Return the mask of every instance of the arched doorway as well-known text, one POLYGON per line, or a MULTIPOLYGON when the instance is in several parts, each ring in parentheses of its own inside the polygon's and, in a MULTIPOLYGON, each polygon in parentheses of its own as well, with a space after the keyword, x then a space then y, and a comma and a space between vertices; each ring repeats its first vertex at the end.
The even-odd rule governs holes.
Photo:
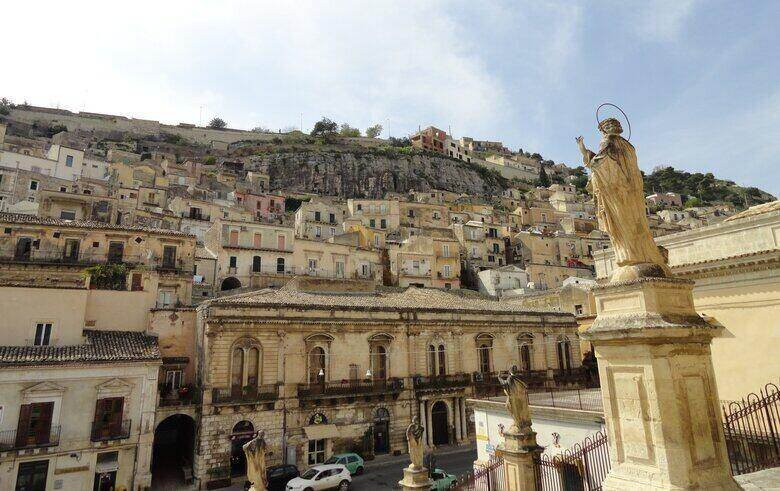
POLYGON ((441 401, 437 401, 431 408, 432 431, 433 445, 444 445, 449 444, 448 415, 447 406, 445 402, 441 401))
POLYGON ((184 483, 185 472, 191 475, 194 458, 195 432, 195 422, 190 416, 183 414, 175 414, 162 421, 156 428, 153 442, 152 465, 152 489, 172 489, 184 483))
POLYGON ((254 428, 251 422, 245 420, 237 423, 234 427, 230 437, 231 441, 231 477, 241 476, 246 475, 246 457, 242 446, 254 437, 254 428))
POLYGON ((389 429, 390 415, 388 410, 385 408, 378 408, 375 413, 373 434, 374 436, 374 454, 382 454, 390 452, 389 429))
POLYGON ((233 277, 227 277, 222 281, 221 286, 221 290, 224 291, 235 289, 241 287, 241 282, 237 278, 233 277))

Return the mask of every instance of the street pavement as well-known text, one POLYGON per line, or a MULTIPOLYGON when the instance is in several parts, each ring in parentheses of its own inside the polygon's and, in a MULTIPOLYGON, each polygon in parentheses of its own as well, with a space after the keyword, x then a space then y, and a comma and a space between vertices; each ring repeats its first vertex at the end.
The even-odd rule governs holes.
MULTIPOLYGON (((403 477, 403 468, 409 464, 408 455, 404 455, 396 457, 382 458, 366 463, 366 470, 364 474, 353 478, 351 490, 358 491, 382 489, 386 490, 399 488, 398 483, 403 477)), ((442 447, 435 452, 436 460, 436 467, 440 468, 449 473, 460 476, 473 468, 473 463, 477 457, 475 445, 454 447, 442 447)))

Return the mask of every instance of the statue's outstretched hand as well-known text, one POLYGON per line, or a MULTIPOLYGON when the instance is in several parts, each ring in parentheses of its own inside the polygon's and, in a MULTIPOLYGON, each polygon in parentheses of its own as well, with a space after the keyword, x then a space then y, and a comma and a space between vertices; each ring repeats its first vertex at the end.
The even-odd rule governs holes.
POLYGON ((583 153, 584 154, 587 150, 585 147, 583 137, 581 136, 579 136, 575 138, 575 139, 582 154, 583 153))

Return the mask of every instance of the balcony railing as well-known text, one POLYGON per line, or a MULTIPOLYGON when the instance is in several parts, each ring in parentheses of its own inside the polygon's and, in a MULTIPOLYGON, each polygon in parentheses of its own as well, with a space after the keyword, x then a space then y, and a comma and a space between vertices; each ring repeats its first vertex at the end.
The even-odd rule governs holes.
POLYGON ((98 442, 116 440, 129 438, 131 429, 131 420, 122 420, 121 422, 115 423, 108 423, 101 421, 93 421, 91 432, 91 441, 98 442))
POLYGON ((36 448, 49 447, 58 445, 60 440, 60 426, 52 426, 48 433, 38 433, 23 435, 17 435, 17 430, 9 430, 0 432, 0 451, 5 451, 36 448))
POLYGON ((194 262, 182 259, 166 260, 163 258, 153 258, 151 261, 157 271, 162 272, 189 273, 193 271, 193 263, 194 262))
POLYGON ((158 405, 160 407, 168 407, 185 406, 200 403, 202 398, 201 395, 201 390, 197 388, 191 388, 185 391, 181 389, 177 390, 166 390, 161 387, 158 405))
POLYGON ((298 395, 303 398, 312 397, 343 396, 356 396, 373 394, 392 393, 399 393, 403 388, 403 383, 402 379, 394 378, 388 379, 362 380, 343 380, 340 382, 327 382, 304 384, 298 384, 298 395))
POLYGON ((218 388, 212 389, 212 404, 218 404, 253 403, 273 401, 278 398, 278 385, 260 385, 262 386, 246 387, 218 388))
MULTIPOLYGON (((499 379, 500 372, 490 372, 486 373, 480 372, 475 372, 472 377, 475 390, 479 395, 499 391, 501 386, 499 379)), ((526 384, 528 388, 535 388, 544 387, 547 379, 547 370, 530 370, 520 372, 520 377, 526 384)))
POLYGON ((119 257, 105 253, 79 252, 75 254, 66 252, 64 248, 32 249, 28 251, 17 251, 15 247, 0 248, 0 262, 42 264, 50 264, 84 266, 108 263, 118 263, 135 264, 140 262, 141 258, 137 255, 123 255, 119 257))
POLYGON ((471 374, 463 373, 459 373, 457 374, 453 374, 430 376, 422 376, 418 375, 413 378, 414 388, 418 390, 429 390, 453 388, 459 388, 468 386, 472 383, 471 374))

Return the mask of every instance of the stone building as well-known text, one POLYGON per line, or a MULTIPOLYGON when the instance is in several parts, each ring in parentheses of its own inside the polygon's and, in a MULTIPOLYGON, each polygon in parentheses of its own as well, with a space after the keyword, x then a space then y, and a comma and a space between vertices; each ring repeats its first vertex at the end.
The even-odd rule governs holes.
POLYGON ((325 461, 332 453, 354 450, 366 455, 406 450, 404 432, 412 416, 419 415, 426 428, 430 446, 470 440, 475 435, 464 400, 474 394, 495 394, 499 390, 496 373, 516 365, 524 369, 528 382, 534 386, 572 383, 578 380, 580 357, 576 322, 571 314, 529 311, 473 293, 411 288, 405 290, 384 288, 374 291, 323 291, 334 287, 298 278, 279 290, 264 290, 211 300, 197 308, 203 361, 200 376, 204 386, 202 420, 195 473, 203 481, 240 479, 246 469, 240 445, 258 430, 264 430, 269 444, 269 462, 308 465, 325 461))
POLYGON ((302 203, 295 213, 295 231, 296 237, 313 240, 326 240, 330 238, 343 233, 343 222, 347 212, 347 208, 344 204, 318 197, 314 197, 310 201, 302 203))

